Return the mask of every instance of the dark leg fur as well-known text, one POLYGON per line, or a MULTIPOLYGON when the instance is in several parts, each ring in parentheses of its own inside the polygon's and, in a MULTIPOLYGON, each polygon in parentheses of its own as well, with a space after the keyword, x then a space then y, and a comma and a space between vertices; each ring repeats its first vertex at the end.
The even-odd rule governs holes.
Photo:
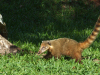
POLYGON ((81 54, 79 53, 75 53, 73 57, 71 58, 75 59, 75 62, 79 61, 77 62, 81 63, 82 57, 81 59, 81 54))
POLYGON ((56 59, 60 59, 61 57, 61 55, 59 54, 57 54, 53 57, 56 59))
POLYGON ((49 52, 43 57, 46 59, 53 57, 52 56, 50 52, 49 52))

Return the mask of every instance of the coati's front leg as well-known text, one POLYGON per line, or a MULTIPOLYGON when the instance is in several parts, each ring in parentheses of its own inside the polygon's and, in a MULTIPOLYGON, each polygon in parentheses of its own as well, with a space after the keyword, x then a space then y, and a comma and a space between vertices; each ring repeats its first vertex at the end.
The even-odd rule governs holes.
POLYGON ((55 59, 60 59, 61 58, 61 54, 59 52, 53 55, 55 59))
POLYGON ((46 55, 44 57, 45 59, 52 58, 52 54, 48 51, 46 55))
POLYGON ((54 56, 55 59, 60 59, 61 57, 61 55, 57 56, 54 56))

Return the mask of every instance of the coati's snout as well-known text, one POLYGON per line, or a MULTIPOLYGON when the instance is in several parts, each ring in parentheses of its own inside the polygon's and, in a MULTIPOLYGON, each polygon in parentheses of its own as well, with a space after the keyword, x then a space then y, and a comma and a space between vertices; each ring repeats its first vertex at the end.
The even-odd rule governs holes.
POLYGON ((42 53, 40 49, 38 52, 38 54, 41 54, 42 53))
POLYGON ((40 54, 48 50, 49 50, 51 44, 49 43, 51 42, 46 41, 42 41, 42 42, 39 52, 38 50, 38 54, 40 54))
POLYGON ((43 46, 43 48, 42 46, 38 52, 38 54, 40 54, 48 50, 50 48, 46 46, 43 46))

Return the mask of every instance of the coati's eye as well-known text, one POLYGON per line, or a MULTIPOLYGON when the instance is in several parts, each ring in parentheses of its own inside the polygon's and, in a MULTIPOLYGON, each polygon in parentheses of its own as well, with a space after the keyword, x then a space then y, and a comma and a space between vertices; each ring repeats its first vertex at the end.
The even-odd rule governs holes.
POLYGON ((41 48, 44 49, 46 47, 44 46, 41 48))

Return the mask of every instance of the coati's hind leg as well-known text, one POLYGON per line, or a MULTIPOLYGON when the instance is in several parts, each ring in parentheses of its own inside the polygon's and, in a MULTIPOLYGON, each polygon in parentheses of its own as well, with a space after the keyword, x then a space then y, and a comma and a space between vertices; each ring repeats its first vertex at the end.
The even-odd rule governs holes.
POLYGON ((82 59, 81 57, 81 53, 77 52, 72 56, 73 60, 74 58, 76 63, 78 61, 80 64, 82 59))
POLYGON ((46 59, 53 57, 52 56, 50 52, 48 51, 46 55, 43 57, 46 59))

